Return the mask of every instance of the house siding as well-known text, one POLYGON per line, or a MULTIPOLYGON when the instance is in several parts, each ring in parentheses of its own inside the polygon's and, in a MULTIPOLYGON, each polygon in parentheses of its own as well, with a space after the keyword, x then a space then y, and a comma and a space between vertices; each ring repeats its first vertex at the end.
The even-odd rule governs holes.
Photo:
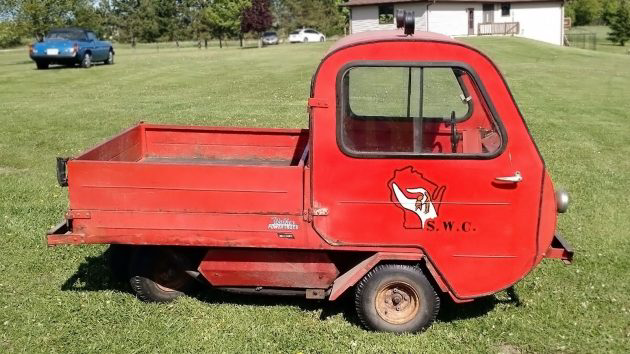
MULTIPOLYGON (((351 8, 351 33, 357 33, 366 31, 381 30, 391 30, 396 29, 395 22, 391 24, 379 24, 378 19, 378 6, 360 6, 351 8)), ((398 9, 402 9, 415 12, 415 27, 416 31, 426 31, 426 18, 425 20, 426 3, 410 3, 406 4, 394 4, 394 15, 398 9)))
MULTIPOLYGON (((539 2, 511 3, 510 16, 501 16, 501 4, 494 4, 494 22, 519 22, 520 26, 519 36, 562 46, 564 36, 563 23, 564 10, 562 2, 553 2, 539 2)), ((395 11, 399 9, 415 11, 417 31, 430 31, 452 36, 468 36, 468 8, 474 8, 474 33, 477 34, 478 25, 483 19, 482 2, 458 3, 435 3, 420 2, 416 3, 395 4, 395 11)), ((395 29, 395 24, 378 25, 378 6, 372 5, 370 6, 359 6, 351 8, 351 32, 356 33, 365 31, 395 29)))

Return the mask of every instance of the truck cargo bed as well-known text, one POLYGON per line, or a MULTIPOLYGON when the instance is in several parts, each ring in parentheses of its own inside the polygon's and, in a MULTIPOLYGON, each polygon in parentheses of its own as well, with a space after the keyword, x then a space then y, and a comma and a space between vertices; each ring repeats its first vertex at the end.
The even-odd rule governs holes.
MULTIPOLYGON (((303 194, 308 147, 308 130, 258 129, 171 126, 140 124, 128 130, 67 162, 70 212, 75 230, 91 238, 84 242, 134 243, 141 239, 156 244, 188 245, 192 244, 221 246, 232 245, 275 245, 278 239, 277 232, 268 226, 277 220, 302 220, 304 203, 303 194)), ((298 246, 300 237, 295 233, 293 245, 298 246)))

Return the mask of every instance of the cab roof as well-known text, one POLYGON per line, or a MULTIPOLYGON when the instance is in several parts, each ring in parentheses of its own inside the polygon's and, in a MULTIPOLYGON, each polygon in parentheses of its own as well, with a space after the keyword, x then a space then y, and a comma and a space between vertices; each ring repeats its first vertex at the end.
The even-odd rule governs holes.
POLYGON ((327 52, 326 56, 342 48, 363 44, 376 42, 397 41, 433 41, 455 43, 461 43, 450 37, 442 34, 431 32, 423 32, 421 31, 409 36, 405 35, 401 30, 388 30, 384 31, 367 31, 354 34, 344 37, 336 42, 327 52))

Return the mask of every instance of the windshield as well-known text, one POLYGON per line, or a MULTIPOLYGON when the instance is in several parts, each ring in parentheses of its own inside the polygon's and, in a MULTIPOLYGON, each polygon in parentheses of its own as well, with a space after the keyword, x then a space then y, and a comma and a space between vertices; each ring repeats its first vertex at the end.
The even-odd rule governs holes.
POLYGON ((276 33, 274 32, 264 32, 263 36, 276 36, 276 33))
POLYGON ((289 34, 295 35, 300 33, 299 32, 299 31, 294 31, 289 34))
POLYGON ((65 30, 67 31, 52 31, 47 34, 46 39, 57 39, 78 40, 85 39, 85 35, 84 32, 80 31, 71 31, 65 30))

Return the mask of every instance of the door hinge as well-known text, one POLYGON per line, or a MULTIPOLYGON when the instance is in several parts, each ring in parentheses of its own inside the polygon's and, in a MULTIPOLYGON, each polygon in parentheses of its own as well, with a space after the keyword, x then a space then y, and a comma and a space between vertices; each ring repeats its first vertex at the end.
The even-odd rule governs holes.
POLYGON ((308 101, 308 107, 311 108, 328 108, 329 106, 328 101, 322 99, 314 98, 309 98, 308 101))
POLYGON ((315 208, 313 209, 312 210, 312 215, 315 216, 327 216, 328 214, 328 208, 315 208))
POLYGON ((304 211, 304 220, 309 222, 312 221, 312 217, 315 216, 327 216, 328 214, 328 208, 317 208, 311 209, 309 208, 308 210, 304 211))

